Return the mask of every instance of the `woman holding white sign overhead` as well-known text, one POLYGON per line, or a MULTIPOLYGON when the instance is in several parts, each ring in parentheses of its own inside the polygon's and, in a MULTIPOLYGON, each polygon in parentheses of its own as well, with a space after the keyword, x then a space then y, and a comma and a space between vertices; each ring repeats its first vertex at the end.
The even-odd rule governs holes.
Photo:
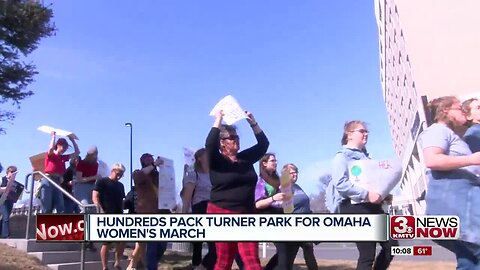
MULTIPOLYGON (((207 209, 207 213, 216 214, 230 214, 255 213, 255 190, 257 179, 257 175, 253 166, 266 152, 269 145, 269 141, 251 113, 247 113, 247 120, 251 127, 257 140, 257 144, 245 150, 239 152, 240 145, 239 141, 239 137, 234 126, 221 125, 224 114, 222 110, 215 111, 215 120, 213 126, 208 135, 206 141, 206 147, 209 158, 210 170, 210 177, 212 185, 210 202, 207 209)), ((254 242, 216 242, 217 260, 215 266, 215 270, 231 269, 235 255, 238 249, 246 270, 258 270, 262 269, 258 255, 258 243, 254 242)))
MULTIPOLYGON (((351 214, 384 214, 382 207, 383 198, 375 191, 365 189, 354 184, 349 177, 349 162, 357 160, 366 160, 370 159, 365 147, 367 143, 369 133, 365 123, 361 121, 350 121, 345 124, 341 142, 343 147, 335 156, 333 160, 332 173, 332 179, 329 184, 326 191, 327 207, 332 213, 351 214)), ((387 269, 393 258, 390 251, 391 242, 380 242, 382 249, 376 259, 376 242, 355 242, 359 253, 356 269, 361 270, 366 269, 371 270, 373 265, 373 269, 387 269)))
MULTIPOLYGON (((68 136, 74 148, 74 153, 70 154, 64 154, 69 147, 67 140, 63 138, 56 140, 56 133, 52 132, 48 151, 45 157, 45 174, 54 182, 60 185, 63 181, 63 176, 66 171, 65 163, 73 157, 79 156, 80 151, 75 140, 75 135, 71 134, 68 136)), ((42 204, 42 213, 52 213, 53 209, 56 209, 57 213, 64 213, 64 201, 62 192, 50 183, 47 179, 43 178, 41 181, 40 199, 42 204)))
POLYGON ((460 217, 460 240, 434 241, 438 244, 455 253, 457 260, 457 269, 480 269, 480 181, 479 177, 480 171, 480 152, 472 153, 467 144, 455 132, 462 129, 467 119, 460 102, 456 97, 447 96, 432 100, 428 105, 434 123, 421 134, 420 141, 427 170, 426 175, 429 180, 426 195, 426 215, 454 215, 460 217))

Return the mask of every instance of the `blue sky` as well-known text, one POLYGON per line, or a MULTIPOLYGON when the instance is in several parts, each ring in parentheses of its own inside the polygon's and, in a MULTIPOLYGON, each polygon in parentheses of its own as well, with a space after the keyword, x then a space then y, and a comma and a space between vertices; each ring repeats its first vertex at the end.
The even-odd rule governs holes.
MULTIPOLYGON (((56 36, 44 40, 30 58, 37 66, 39 73, 31 87, 35 95, 24 101, 13 125, 1 123, 7 130, 7 135, 0 135, 0 161, 3 165, 16 164, 20 171, 18 178, 22 179, 31 169, 28 157, 46 150, 49 142, 49 135, 36 130, 38 126, 47 125, 74 131, 80 139, 78 143, 84 157, 89 146, 97 144, 100 158, 110 164, 121 162, 129 167, 129 130, 123 123, 133 122, 133 146, 134 168, 138 168, 140 154, 148 152, 174 159, 178 186, 182 185, 183 147, 201 148, 214 119, 208 114, 218 100, 229 94, 234 96, 243 108, 253 113, 271 142, 269 150, 276 153, 280 166, 288 162, 296 163, 300 170, 299 183, 310 194, 318 192, 318 176, 328 170, 331 159, 339 148, 343 125, 346 120, 359 119, 369 122, 370 136, 368 147, 373 158, 389 158, 394 157, 379 77, 378 37, 373 1, 272 1, 172 1, 153 1, 129 2, 81 0, 53 2, 54 20, 58 29, 56 36)), ((246 121, 238 124, 242 149, 251 146, 255 140, 246 121)), ((122 181, 129 190, 129 174, 122 181)))

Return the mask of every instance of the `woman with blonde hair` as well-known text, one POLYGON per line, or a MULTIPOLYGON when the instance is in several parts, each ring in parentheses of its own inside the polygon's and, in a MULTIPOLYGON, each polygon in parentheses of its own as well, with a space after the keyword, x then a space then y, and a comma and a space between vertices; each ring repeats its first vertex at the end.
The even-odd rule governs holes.
MULTIPOLYGON (((381 204, 384 200, 381 195, 372 190, 368 190, 353 184, 349 178, 349 174, 348 165, 350 161, 370 159, 369 155, 366 150, 369 132, 366 125, 363 121, 348 121, 344 126, 343 136, 341 140, 342 145, 342 149, 337 152, 333 160, 332 169, 332 178, 326 190, 327 207, 332 213, 349 214, 385 214, 381 204)), ((356 242, 357 249, 359 253, 356 270, 372 269, 387 269, 393 258, 390 251, 391 242, 381 242, 381 251, 376 258, 376 242, 356 242)))
POLYGON ((424 161, 427 168, 426 176, 429 180, 425 199, 427 204, 426 209, 426 215, 457 215, 460 219, 460 239, 448 241, 434 241, 438 244, 455 253, 457 260, 457 269, 478 269, 480 265, 480 207, 480 180, 478 176, 480 172, 480 152, 472 153, 467 143, 460 138, 456 131, 461 130, 467 121, 467 117, 463 111, 460 101, 455 96, 446 96, 432 100, 428 105, 434 123, 421 133, 419 142, 423 151, 424 161))
MULTIPOLYGON (((183 204, 182 209, 182 213, 188 213, 191 206, 192 214, 206 214, 209 200, 210 202, 211 185, 209 171, 208 157, 205 148, 201 148, 194 153, 194 171, 187 171, 183 180, 182 198, 183 204)), ((202 258, 202 250, 203 242, 194 242, 193 245, 192 264, 193 268, 204 268, 208 270, 212 270, 215 264, 216 259, 215 246, 215 242, 207 242, 208 246, 208 253, 202 258)))

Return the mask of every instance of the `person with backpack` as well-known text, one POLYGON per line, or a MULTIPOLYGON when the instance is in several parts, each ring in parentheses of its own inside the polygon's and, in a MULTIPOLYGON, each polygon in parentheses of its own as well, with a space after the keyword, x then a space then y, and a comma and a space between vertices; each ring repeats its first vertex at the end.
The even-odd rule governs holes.
MULTIPOLYGON (((207 153, 205 148, 202 148, 194 153, 195 162, 193 171, 187 171, 184 173, 183 186, 182 192, 181 192, 183 204, 182 209, 182 213, 188 213, 191 206, 192 214, 206 214, 208 204, 210 200, 211 187, 212 187, 210 180, 208 158, 207 153)), ((202 252, 203 242, 193 242, 192 268, 196 269, 200 269, 204 268, 210 270, 214 268, 216 260, 215 243, 213 242, 207 242, 208 246, 208 252, 202 260, 202 252)))

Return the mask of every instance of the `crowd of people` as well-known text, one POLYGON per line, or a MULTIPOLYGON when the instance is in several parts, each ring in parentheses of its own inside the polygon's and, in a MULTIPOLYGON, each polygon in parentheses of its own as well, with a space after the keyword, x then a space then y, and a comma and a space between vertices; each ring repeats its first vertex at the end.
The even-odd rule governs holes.
MULTIPOLYGON (((285 201, 293 198, 293 214, 312 214, 309 197, 297 182, 299 173, 298 167, 292 163, 283 164, 281 175, 288 175, 291 185, 292 197, 288 196, 282 187, 277 166, 276 154, 267 152, 270 144, 266 135, 252 114, 247 112, 247 120, 258 143, 246 149, 240 151, 240 139, 235 126, 222 124, 223 111, 218 111, 211 129, 206 138, 205 147, 195 152, 193 170, 184 166, 181 212, 199 214, 252 214, 256 213, 283 214, 285 201), (259 162, 259 175, 255 170, 254 165, 259 162)), ((429 180, 425 199, 427 204, 426 215, 457 215, 461 218, 460 240, 440 241, 435 242, 456 254, 458 269, 480 269, 480 214, 477 207, 480 203, 480 99, 470 99, 462 103, 456 97, 448 96, 435 99, 428 104, 427 113, 432 116, 432 123, 421 134, 419 140, 427 170, 426 174, 429 180)), ((81 210, 68 196, 55 187, 55 183, 83 204, 95 204, 99 213, 122 214, 126 208, 129 213, 147 214, 172 213, 168 210, 158 209, 159 166, 163 161, 146 152, 140 158, 141 168, 131 173, 135 186, 126 195, 121 180, 126 168, 120 163, 114 165, 108 178, 98 175, 98 147, 91 147, 83 159, 79 158, 79 149, 73 136, 69 137, 73 147, 73 153, 65 154, 69 147, 67 140, 63 138, 57 140, 54 132, 45 158, 45 173, 51 180, 42 179, 37 192, 42 204, 43 213, 77 213, 81 210)), ((392 200, 391 196, 383 197, 373 190, 368 190, 353 184, 349 178, 348 165, 350 161, 370 159, 366 146, 369 134, 367 125, 362 121, 350 121, 345 124, 338 152, 333 156, 332 177, 326 189, 326 206, 331 213, 348 214, 385 214, 384 205, 392 200)), ((207 242, 208 252, 202 257, 203 243, 195 242, 193 246, 192 265, 194 270, 208 269, 220 270, 231 269, 234 260, 240 269, 251 270, 292 269, 298 250, 302 248, 308 270, 318 270, 318 265, 314 253, 314 246, 319 243, 299 242, 275 242, 276 252, 264 267, 259 260, 258 242, 207 242)), ((387 269, 393 259, 390 248, 398 243, 392 240, 385 242, 355 242, 358 252, 357 269, 387 269), (376 253, 377 243, 381 246, 380 253, 376 253)), ((128 269, 157 269, 158 262, 167 248, 167 242, 136 243, 128 269)), ((6 199, 0 208, 2 219, 0 226, 1 237, 9 237, 9 217, 14 201, 6 199)), ((8 166, 0 188, 0 193, 9 193, 9 184, 17 170, 16 166, 8 166)), ((107 260, 110 243, 102 243, 101 254, 103 269, 108 269, 107 260)), ((123 243, 116 243, 115 269, 120 269, 119 263, 125 247, 123 243)))

